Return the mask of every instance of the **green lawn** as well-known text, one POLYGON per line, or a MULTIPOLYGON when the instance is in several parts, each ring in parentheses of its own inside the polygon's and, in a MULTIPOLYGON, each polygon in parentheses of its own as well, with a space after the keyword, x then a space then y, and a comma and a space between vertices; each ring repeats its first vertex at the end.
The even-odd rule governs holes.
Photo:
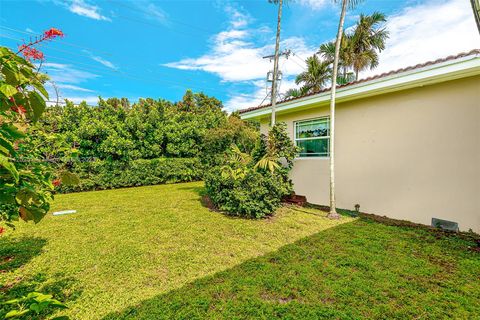
POLYGON ((274 218, 259 221, 231 218, 204 208, 200 203, 201 183, 180 184, 61 195, 57 197, 53 209, 78 209, 78 214, 57 217, 49 216, 38 225, 20 223, 18 229, 0 238, 0 295, 11 296, 33 289, 53 293, 70 307, 65 313, 73 319, 188 319, 217 318, 236 319, 259 318, 311 319, 326 318, 356 319, 361 318, 435 319, 446 318, 472 319, 480 315, 480 255, 468 250, 469 242, 456 237, 440 237, 428 230, 390 226, 367 220, 344 217, 339 221, 330 221, 322 211, 293 207, 280 209, 274 218))

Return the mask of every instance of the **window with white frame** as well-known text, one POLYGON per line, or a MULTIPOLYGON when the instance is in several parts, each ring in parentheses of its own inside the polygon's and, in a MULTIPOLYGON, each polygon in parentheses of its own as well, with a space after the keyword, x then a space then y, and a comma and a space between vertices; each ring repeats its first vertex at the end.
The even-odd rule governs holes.
POLYGON ((330 129, 330 121, 328 117, 321 118, 299 121, 295 122, 295 143, 300 149, 299 157, 329 157, 330 129))

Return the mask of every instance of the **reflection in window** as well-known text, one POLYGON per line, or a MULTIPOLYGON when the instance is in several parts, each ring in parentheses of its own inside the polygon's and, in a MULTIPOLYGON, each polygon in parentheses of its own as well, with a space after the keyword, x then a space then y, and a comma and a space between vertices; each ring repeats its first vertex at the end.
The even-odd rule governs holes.
POLYGON ((330 123, 329 118, 320 118, 318 119, 308 120, 295 122, 295 143, 301 150, 299 156, 302 157, 329 157, 330 129, 330 123))

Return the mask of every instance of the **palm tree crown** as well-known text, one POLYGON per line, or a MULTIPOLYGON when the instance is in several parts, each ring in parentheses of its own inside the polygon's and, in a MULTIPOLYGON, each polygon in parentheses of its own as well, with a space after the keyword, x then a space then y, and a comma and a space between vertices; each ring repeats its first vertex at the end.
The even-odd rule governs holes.
MULTIPOLYGON (((352 34, 343 34, 341 42, 339 60, 339 69, 340 69, 338 82, 341 83, 349 82, 349 78, 348 69, 352 68, 355 73, 355 79, 358 79, 359 72, 368 68, 372 69, 378 66, 379 60, 378 53, 385 49, 385 43, 388 38, 388 32, 385 28, 381 26, 387 20, 383 13, 376 12, 371 15, 367 15, 361 14, 358 22, 352 34)), ((320 55, 327 61, 333 62, 335 54, 335 42, 328 42, 320 46, 319 51, 320 55)))
POLYGON ((310 92, 315 92, 321 90, 330 79, 331 75, 331 71, 330 62, 326 61, 321 61, 315 53, 314 55, 306 59, 307 70, 306 70, 298 75, 297 76, 295 81, 297 85, 302 83, 304 88, 303 91, 310 92))
POLYGON ((350 43, 351 61, 350 61, 356 75, 357 80, 359 72, 368 68, 372 69, 378 66, 379 60, 378 53, 385 49, 385 43, 388 38, 388 31, 383 27, 381 25, 386 22, 386 18, 384 14, 379 12, 375 12, 371 15, 365 15, 361 14, 357 25, 352 35, 349 39, 350 43))

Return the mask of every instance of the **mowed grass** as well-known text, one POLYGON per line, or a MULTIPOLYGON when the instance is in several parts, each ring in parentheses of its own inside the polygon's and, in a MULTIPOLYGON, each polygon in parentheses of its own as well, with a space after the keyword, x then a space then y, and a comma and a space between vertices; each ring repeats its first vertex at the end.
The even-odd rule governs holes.
MULTIPOLYGON (((60 312, 74 319, 100 319, 110 314, 121 314, 132 306, 139 306, 139 311, 147 320, 152 313, 163 314, 163 305, 159 308, 141 307, 147 301, 155 301, 157 297, 170 294, 199 279, 225 271, 242 264, 253 258, 273 252, 286 245, 319 232, 346 223, 351 223, 354 219, 345 217, 338 221, 328 220, 320 210, 291 207, 280 208, 273 218, 255 221, 228 217, 203 207, 199 201, 203 183, 177 184, 58 195, 51 211, 71 209, 78 210, 76 214, 60 216, 48 216, 38 225, 19 223, 16 231, 10 231, 0 238, 0 298, 6 299, 19 296, 30 290, 52 293, 67 304, 70 309, 60 312)), ((262 269, 258 269, 258 280, 264 277, 262 269)), ((238 279, 239 286, 247 279, 238 279)), ((255 268, 250 274, 255 279, 255 268)))

